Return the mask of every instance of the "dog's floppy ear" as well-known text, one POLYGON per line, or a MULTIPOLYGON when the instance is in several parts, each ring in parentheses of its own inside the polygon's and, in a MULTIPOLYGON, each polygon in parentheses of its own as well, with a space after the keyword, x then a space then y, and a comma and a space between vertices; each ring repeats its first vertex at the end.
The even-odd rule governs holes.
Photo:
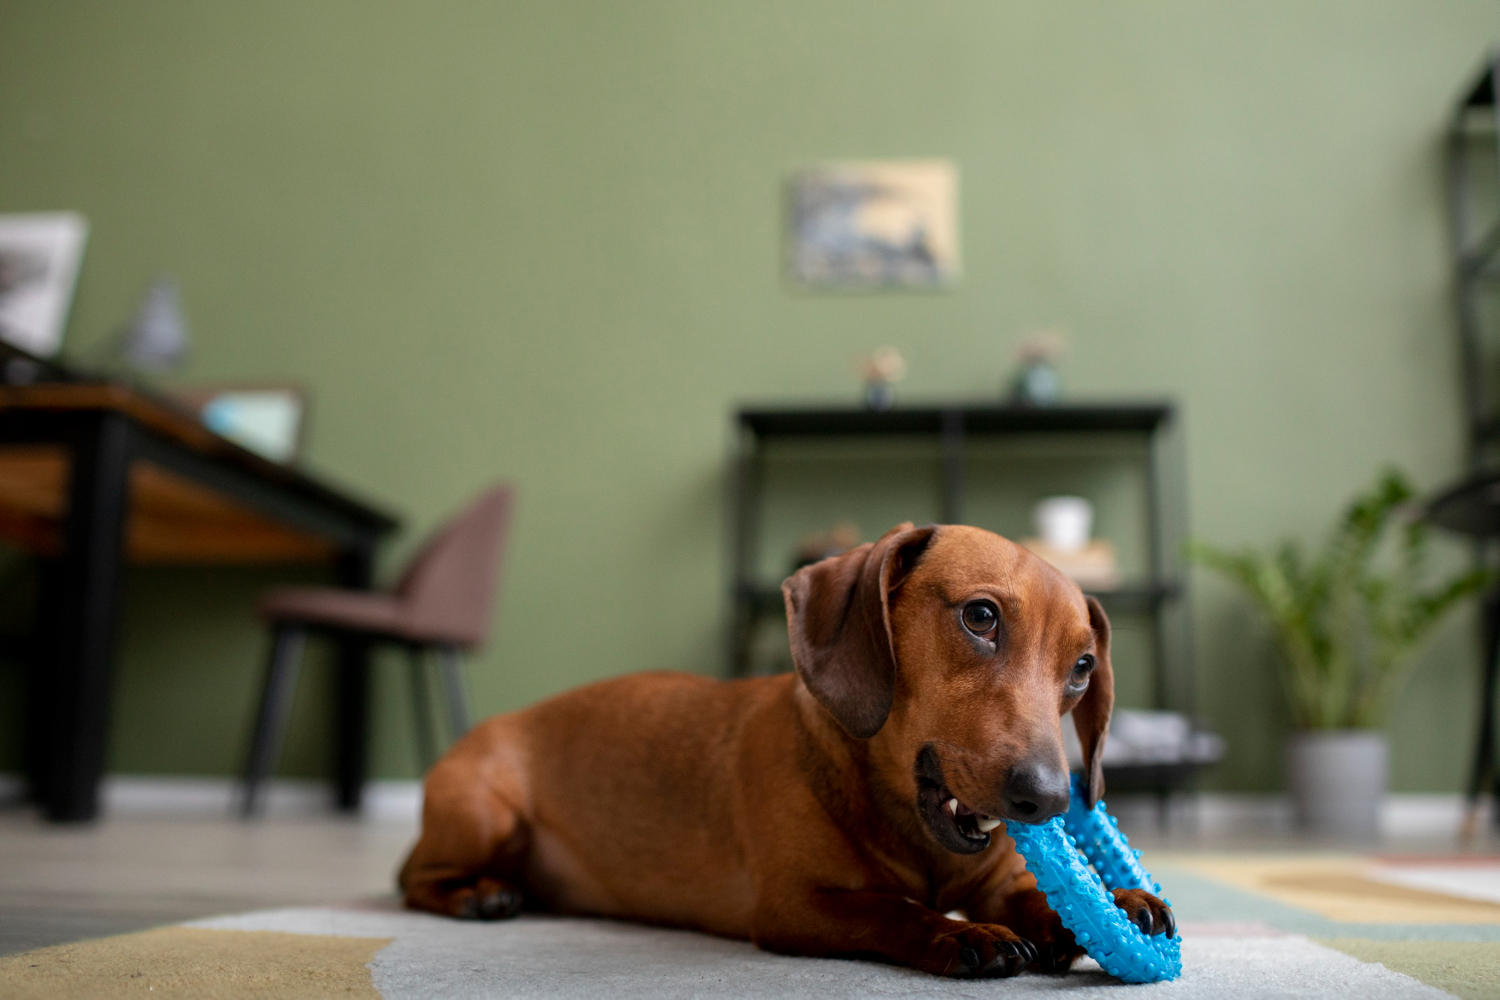
POLYGON ((1087 807, 1092 808, 1104 794, 1102 757, 1114 701, 1114 685, 1110 655, 1110 623, 1100 603, 1092 596, 1086 598, 1091 626, 1094 633, 1096 664, 1085 693, 1071 713, 1081 746, 1087 785, 1087 807))
POLYGON ((896 668, 889 613, 889 596, 907 576, 936 530, 904 523, 875 541, 800 569, 782 584, 793 661, 801 681, 846 732, 858 739, 869 739, 882 728, 893 704, 896 668))

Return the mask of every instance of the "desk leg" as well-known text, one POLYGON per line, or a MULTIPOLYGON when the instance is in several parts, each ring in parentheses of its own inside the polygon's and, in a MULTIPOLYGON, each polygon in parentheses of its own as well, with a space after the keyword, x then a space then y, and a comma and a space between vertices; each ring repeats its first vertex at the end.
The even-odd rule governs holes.
MULTIPOLYGON (((334 729, 336 742, 334 749, 336 802, 339 811, 356 812, 360 809, 367 770, 371 683, 371 643, 366 637, 345 633, 339 638, 334 729)), ((373 546, 348 550, 339 559, 338 572, 340 586, 367 591, 373 584, 373 546)))
POLYGON ((90 419, 72 443, 64 551, 57 563, 44 612, 51 631, 50 667, 41 679, 41 798, 47 817, 55 822, 86 821, 97 817, 98 787, 103 772, 114 648, 114 632, 128 494, 130 427, 123 415, 106 413, 90 419))

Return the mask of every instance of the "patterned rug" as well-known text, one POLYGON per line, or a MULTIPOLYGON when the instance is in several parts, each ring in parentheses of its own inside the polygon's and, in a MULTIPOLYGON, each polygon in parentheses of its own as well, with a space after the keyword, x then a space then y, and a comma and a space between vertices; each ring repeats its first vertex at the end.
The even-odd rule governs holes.
POLYGON ((1010 981, 950 981, 867 962, 794 959, 766 954, 743 942, 614 922, 530 916, 504 924, 464 923, 401 911, 392 899, 333 907, 261 911, 51 948, 0 959, 0 996, 21 998, 152 997, 485 997, 607 998, 662 997, 1023 997, 1047 995, 1212 998, 1357 997, 1363 1000, 1415 997, 1500 998, 1500 858, 1408 858, 1373 856, 1271 854, 1255 856, 1158 855, 1148 858, 1183 924, 1184 977, 1173 983, 1124 988, 1087 959, 1067 976, 1026 975, 1010 981))

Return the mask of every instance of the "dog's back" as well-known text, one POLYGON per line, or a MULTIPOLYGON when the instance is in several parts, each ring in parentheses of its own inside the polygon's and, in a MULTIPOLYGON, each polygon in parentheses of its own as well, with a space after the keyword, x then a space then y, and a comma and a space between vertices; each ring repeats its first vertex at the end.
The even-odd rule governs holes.
MULTIPOLYGON (((745 937, 749 930, 754 896, 739 829, 744 787, 735 778, 747 766, 745 730, 767 706, 792 697, 792 676, 725 682, 688 674, 658 672, 607 680, 566 693, 522 711, 486 720, 455 746, 427 777, 425 821, 449 825, 455 808, 482 819, 487 834, 472 849, 507 852, 496 869, 525 892, 529 905, 553 911, 627 917, 745 937), (495 822, 497 812, 514 818, 495 822)), ((407 866, 422 863, 420 844, 407 866)))

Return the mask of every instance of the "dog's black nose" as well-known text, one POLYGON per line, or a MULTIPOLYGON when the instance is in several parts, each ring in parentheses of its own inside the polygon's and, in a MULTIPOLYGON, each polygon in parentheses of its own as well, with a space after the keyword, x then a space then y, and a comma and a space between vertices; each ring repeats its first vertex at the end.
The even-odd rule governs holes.
POLYGON ((1066 811, 1071 797, 1068 772, 1054 765, 1029 761, 1024 761, 1013 766, 1007 774, 1004 791, 1005 818, 1028 823, 1040 823, 1066 811))

